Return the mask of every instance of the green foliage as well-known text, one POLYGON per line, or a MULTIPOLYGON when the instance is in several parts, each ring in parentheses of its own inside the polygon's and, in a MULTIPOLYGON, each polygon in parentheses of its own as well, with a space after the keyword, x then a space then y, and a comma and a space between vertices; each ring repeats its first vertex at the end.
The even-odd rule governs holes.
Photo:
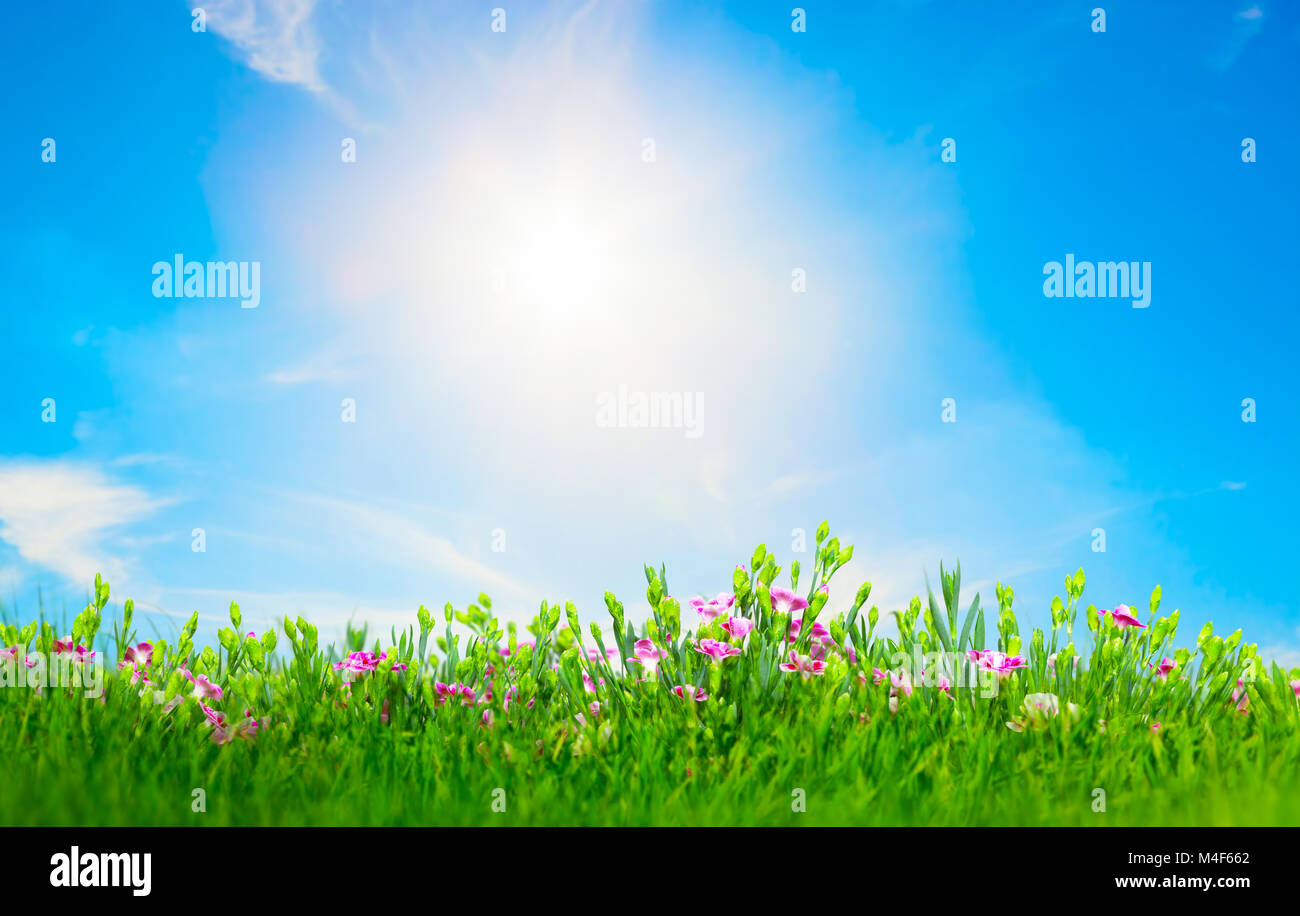
MULTIPOLYGON (((961 566, 939 567, 939 589, 886 614, 867 604, 873 588, 831 582, 854 553, 820 525, 809 571, 791 562, 786 593, 775 558, 762 544, 730 574, 731 592, 706 615, 670 595, 666 568, 645 567, 648 617, 632 621, 619 598, 607 591, 600 621, 571 602, 544 602, 526 627, 499 618, 488 595, 438 616, 421 605, 411 626, 382 638, 348 624, 341 651, 320 644, 318 627, 301 615, 257 636, 246 634, 237 603, 215 646, 196 647, 197 613, 182 627, 174 647, 155 639, 148 664, 139 663, 131 601, 113 622, 114 647, 98 650, 105 674, 102 698, 65 686, 0 689, 1 824, 1298 824, 1300 801, 1287 787, 1300 758, 1299 670, 1283 671, 1235 632, 1224 639, 1207 622, 1192 645, 1176 646, 1179 611, 1160 617, 1160 588, 1151 594, 1144 626, 1127 626, 1084 600, 1084 570, 1068 576, 1039 628, 1017 620, 1010 586, 995 585, 996 608, 962 596, 961 566), (778 614, 773 595, 793 593, 808 607, 778 614), (715 660, 702 651, 705 639, 740 650, 715 660), (209 809, 200 815, 189 805, 193 788, 205 789, 209 809), (789 798, 796 787, 806 792, 807 813, 793 813, 789 798), (497 787, 508 793, 505 814, 490 805, 497 787), (733 636, 736 620, 752 622, 752 633, 733 636), (1093 810, 1098 787, 1107 795, 1106 811, 1093 810), (1082 606, 1088 633, 1075 627, 1082 606)), ((59 634, 49 625, 4 623, 0 633, 17 656, 54 651, 59 634)), ((91 652, 109 600, 109 585, 96 577, 92 602, 70 623, 73 643, 91 652)))

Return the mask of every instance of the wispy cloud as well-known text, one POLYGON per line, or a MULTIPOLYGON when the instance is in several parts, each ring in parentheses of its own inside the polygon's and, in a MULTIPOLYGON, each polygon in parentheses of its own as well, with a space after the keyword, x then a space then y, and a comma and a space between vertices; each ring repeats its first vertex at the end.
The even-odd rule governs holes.
POLYGON ((308 383, 344 381, 357 377, 358 373, 343 364, 339 355, 332 346, 312 354, 302 361, 282 367, 268 374, 267 380, 277 385, 296 385, 308 383))
POLYGON ((1250 4, 1237 12, 1233 17, 1231 31, 1220 48, 1211 59, 1211 66, 1217 69, 1227 69, 1233 65, 1240 56, 1249 42, 1262 31, 1265 17, 1261 4, 1250 4))
POLYGON ((23 560, 56 573, 75 584, 85 584, 99 571, 116 584, 125 581, 127 560, 103 544, 109 533, 144 517, 166 504, 138 487, 115 482, 94 467, 65 463, 17 461, 0 464, 0 538, 15 548, 23 560))
POLYGON ((1296 627, 1294 634, 1297 641, 1289 645, 1275 645, 1263 647, 1260 651, 1260 656, 1267 662, 1275 662, 1281 667, 1288 670, 1294 667, 1300 667, 1300 627, 1296 627))
POLYGON ((310 22, 316 0, 204 0, 191 6, 205 9, 209 29, 233 44, 249 67, 273 81, 300 85, 313 92, 323 92, 326 88, 318 68, 319 48, 317 38, 310 22))
POLYGON ((369 544, 371 549, 388 560, 417 567, 430 566, 487 589, 505 593, 512 598, 531 598, 542 595, 540 591, 516 580, 493 566, 470 557, 457 548, 449 538, 431 531, 402 513, 375 505, 312 494, 290 494, 291 499, 323 509, 333 518, 334 530, 346 530, 358 535, 357 542, 369 544))

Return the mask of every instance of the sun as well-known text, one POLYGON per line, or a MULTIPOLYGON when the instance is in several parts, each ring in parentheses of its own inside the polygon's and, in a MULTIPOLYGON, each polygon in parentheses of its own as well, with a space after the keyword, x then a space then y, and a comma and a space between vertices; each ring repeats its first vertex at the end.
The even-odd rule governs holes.
POLYGON ((578 188, 568 187, 517 204, 500 221, 508 226, 493 267, 493 292, 503 299, 505 306, 526 315, 567 326, 594 320, 609 303, 618 286, 617 263, 617 214, 598 208, 578 188))

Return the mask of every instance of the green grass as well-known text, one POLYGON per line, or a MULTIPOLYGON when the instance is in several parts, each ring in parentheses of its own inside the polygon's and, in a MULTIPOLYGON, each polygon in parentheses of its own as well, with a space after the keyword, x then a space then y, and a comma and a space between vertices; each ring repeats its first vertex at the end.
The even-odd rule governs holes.
MULTIPOLYGON (((100 631, 109 588, 97 580, 93 601, 72 623, 72 638, 109 664, 102 701, 62 686, 0 688, 0 824, 9 825, 1291 825, 1300 824, 1300 798, 1294 776, 1300 761, 1300 716, 1291 673, 1265 663, 1237 632, 1224 638, 1203 627, 1193 648, 1173 649, 1179 613, 1160 617, 1158 588, 1140 627, 1120 628, 1083 601, 1083 571, 1066 579, 1064 598, 1053 601, 1051 630, 1020 635, 1009 588, 997 587, 997 608, 960 604, 960 570, 941 571, 942 591, 897 612, 893 639, 877 634, 880 615, 863 584, 849 613, 830 616, 817 592, 852 555, 821 527, 810 581, 780 570, 762 547, 732 576, 732 615, 756 622, 740 654, 715 663, 688 641, 730 635, 669 595, 666 570, 646 569, 652 620, 634 629, 611 594, 600 623, 579 624, 576 608, 543 604, 528 633, 497 623, 486 595, 464 610, 420 611, 412 627, 381 642, 350 628, 343 652, 318 645, 317 629, 302 617, 256 639, 242 638, 238 606, 215 648, 193 647, 194 617, 173 645, 156 638, 145 687, 116 665, 136 638, 127 601, 108 641, 100 631), (813 655, 814 621, 826 624, 825 671, 807 677, 781 670, 791 618, 773 612, 768 589, 783 582, 809 601, 794 651, 813 655), (1024 667, 943 692, 932 679, 940 671, 955 681, 965 651, 986 647, 1024 658, 1024 667), (254 734, 212 727, 180 663, 192 677, 208 676, 224 693, 209 706, 234 724, 248 708, 260 724, 254 734), (640 682, 638 665, 619 665, 645 637, 667 652, 656 677, 640 682), (366 648, 387 658, 347 687, 335 661, 366 648), (473 706, 440 699, 436 685, 460 682, 477 690, 473 706), (1060 699, 1056 714, 1028 712, 1025 696, 1051 693, 1060 699), (876 684, 873 669, 900 676, 906 667, 914 683, 891 700, 891 679, 876 684), (707 701, 677 698, 669 686, 701 685, 707 701), (895 654, 946 652, 915 667, 895 654), (1165 679, 1148 666, 1166 656, 1178 665, 1165 679)), ((57 633, 46 623, 6 624, 3 641, 22 655, 51 653, 57 633)))

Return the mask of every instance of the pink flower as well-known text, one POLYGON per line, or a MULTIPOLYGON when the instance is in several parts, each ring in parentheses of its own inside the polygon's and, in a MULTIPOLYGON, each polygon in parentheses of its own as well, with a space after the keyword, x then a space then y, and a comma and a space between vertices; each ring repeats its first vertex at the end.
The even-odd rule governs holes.
POLYGON ((347 658, 333 665, 334 669, 344 671, 345 677, 362 673, 373 672, 377 669, 378 663, 386 658, 386 652, 377 656, 370 652, 360 651, 350 653, 347 658))
POLYGON ((703 639, 698 642, 694 649, 699 653, 707 655, 714 661, 719 663, 728 657, 742 655, 742 649, 714 639, 703 639))
POLYGON ((748 619, 739 617, 731 617, 721 625, 724 630, 729 633, 732 638, 737 641, 743 641, 748 634, 754 629, 754 622, 748 619))
POLYGON ((702 687, 695 687, 688 684, 683 686, 674 686, 672 691, 680 698, 685 699, 687 693, 693 692, 692 699, 697 702, 703 702, 708 698, 702 687))
POLYGON ((873 685, 880 685, 886 679, 887 675, 878 668, 873 667, 873 685))
POLYGON ((16 663, 21 647, 15 645, 9 648, 0 648, 0 663, 12 661, 16 663))
POLYGON ((512 703, 517 702, 518 698, 518 691, 516 687, 512 686, 507 688, 503 696, 503 705, 506 712, 508 713, 512 703))
MULTIPOLYGON (((224 733, 227 728, 227 720, 225 714, 204 704, 200 703, 200 707, 209 725, 216 731, 224 733)), ((224 740, 218 740, 218 743, 224 743, 229 740, 229 737, 223 734, 224 740)), ((215 733, 214 740, 217 740, 215 733)))
POLYGON ((1297 698, 1300 698, 1300 679, 1296 679, 1289 682, 1289 685, 1293 690, 1297 698))
POLYGON ((1151 730, 1153 733, 1157 732, 1161 727, 1161 722, 1157 721, 1151 726, 1151 730))
POLYGON ((735 594, 719 593, 717 597, 707 602, 702 598, 692 598, 690 604, 700 616, 709 619, 713 619, 719 614, 729 610, 734 605, 735 594))
MULTIPOLYGON (((812 630, 812 641, 815 657, 824 657, 824 652, 820 650, 824 647, 834 646, 834 643, 827 628, 820 623, 814 622, 812 630)), ((802 624, 802 619, 796 619, 791 622, 788 633, 788 640, 796 640, 801 632, 802 624)))
POLYGON ((191 695, 201 702, 207 699, 212 699, 219 700, 223 698, 223 692, 220 686, 214 683, 205 675, 199 675, 194 680, 195 687, 191 695))
POLYGON ((980 669, 991 671, 1000 679, 1007 677, 1015 670, 1028 667, 1026 660, 1020 656, 1009 656, 1004 653, 992 650, 970 650, 966 653, 970 659, 975 662, 980 669))
POLYGON ((151 664, 153 649, 152 645, 146 642, 142 642, 135 646, 128 646, 123 655, 123 660, 119 665, 119 669, 128 664, 140 667, 147 667, 151 664))
POLYGON ((171 700, 166 700, 164 691, 160 690, 154 690, 154 703, 157 705, 163 705, 162 714, 166 715, 172 712, 174 709, 183 704, 184 698, 181 694, 174 695, 171 700))
POLYGON ((639 639, 634 645, 635 657, 629 658, 627 663, 642 665, 647 674, 654 674, 660 661, 670 656, 666 650, 659 649, 651 639, 639 639))
POLYGON ((1249 693, 1245 690, 1242 679, 1237 679, 1236 684, 1238 689, 1234 689, 1232 693, 1232 699, 1236 704, 1237 711, 1244 715, 1250 715, 1250 710, 1248 709, 1249 701, 1249 693))
POLYGON ((1158 675, 1161 679, 1166 679, 1169 675, 1176 667, 1176 662, 1167 657, 1163 657, 1155 668, 1158 675))
MULTIPOLYGON (((123 655, 123 660, 118 664, 119 671, 129 665, 132 671, 131 683, 134 684, 142 681, 149 684, 149 678, 144 669, 151 664, 153 648, 148 642, 143 642, 135 646, 128 646, 123 655)), ((80 655, 83 651, 80 647, 77 651, 80 655)))
POLYGON ((805 679, 812 676, 818 676, 823 675, 826 667, 823 661, 811 659, 807 656, 799 655, 793 648, 790 652, 790 662, 780 664, 781 670, 788 672, 797 672, 805 679))
MULTIPOLYGON (((240 725, 240 734, 244 737, 251 738, 255 737, 259 730, 265 727, 266 722, 259 723, 257 719, 253 718, 252 713, 250 709, 245 709, 244 714, 245 718, 240 725)), ((384 706, 383 717, 385 722, 387 721, 387 699, 384 706)))
POLYGON ((237 725, 231 726, 224 714, 201 703, 200 704, 208 723, 212 728, 212 740, 219 745, 231 743, 235 737, 252 738, 266 725, 265 721, 260 723, 252 717, 251 710, 245 710, 245 718, 237 725))
POLYGON ((93 662, 95 657, 95 653, 88 650, 84 647, 79 646, 75 646, 71 637, 65 640, 61 640, 56 637, 54 644, 54 655, 69 654, 75 654, 75 660, 79 662, 93 662))
POLYGON ((779 587, 772 587, 770 593, 772 610, 776 613, 783 613, 788 615, 808 607, 808 602, 790 590, 779 587))
POLYGON ((442 705, 445 701, 459 696, 463 705, 473 705, 476 699, 476 692, 467 685, 463 685, 458 682, 447 684, 435 681, 434 686, 438 705, 442 705))
POLYGON ((913 694, 913 685, 909 674, 905 669, 901 669, 897 672, 890 672, 890 680, 891 686, 890 693, 891 697, 895 697, 900 694, 909 697, 913 694))
POLYGON ((1124 605, 1119 605, 1111 611, 1103 611, 1102 614, 1110 614, 1116 626, 1122 629, 1132 626, 1144 629, 1146 625, 1141 623, 1131 612, 1131 607, 1124 605))

